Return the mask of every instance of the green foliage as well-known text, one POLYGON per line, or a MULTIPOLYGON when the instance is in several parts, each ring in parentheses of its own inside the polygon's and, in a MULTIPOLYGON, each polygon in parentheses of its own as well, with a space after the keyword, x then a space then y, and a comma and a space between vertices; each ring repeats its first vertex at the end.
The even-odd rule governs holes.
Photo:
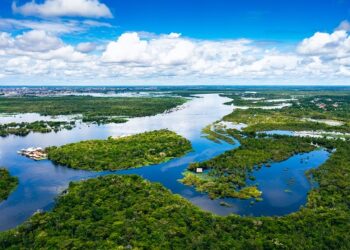
POLYGON ((323 165, 318 168, 309 170, 308 174, 312 179, 318 183, 319 188, 312 190, 308 197, 308 207, 315 208, 315 207, 340 208, 347 210, 350 210, 350 145, 349 141, 337 140, 331 140, 319 139, 317 143, 334 148, 335 152, 331 156, 323 165))
POLYGON ((83 141, 76 143, 69 144, 59 147, 50 147, 46 149, 48 153, 48 158, 55 163, 77 169, 92 170, 98 171, 105 170, 113 170, 124 169, 143 166, 152 164, 156 164, 170 159, 174 157, 178 157, 183 155, 187 152, 191 150, 191 145, 188 140, 168 130, 158 130, 120 138, 116 139, 110 138, 106 140, 93 140, 83 141))
POLYGON ((253 169, 260 166, 265 163, 282 161, 290 157, 295 154, 312 151, 315 147, 308 142, 301 138, 295 137, 283 137, 281 138, 241 138, 241 147, 224 153, 210 160, 200 163, 194 163, 189 166, 189 170, 194 171, 198 168, 202 168, 209 171, 205 173, 194 174, 186 172, 181 182, 187 185, 195 186, 198 191, 203 192, 207 192, 211 199, 222 197, 232 197, 245 199, 252 198, 258 198, 261 194, 256 187, 245 187, 246 181, 253 169))
POLYGON ((230 144, 234 144, 235 143, 233 139, 227 134, 225 130, 220 130, 216 128, 215 127, 213 131, 211 125, 209 125, 204 128, 203 128, 202 132, 206 138, 213 141, 217 143, 220 143, 221 140, 226 142, 230 144))
MULTIPOLYGON (((198 167, 205 167, 210 171, 200 175, 190 172, 185 173, 191 177, 193 182, 209 181, 214 183, 210 187, 215 195, 226 195, 226 191, 243 191, 242 195, 257 196, 257 189, 253 187, 245 187, 245 181, 253 167, 264 162, 281 161, 298 152, 306 152, 312 150, 311 141, 329 149, 336 149, 325 163, 319 167, 308 172, 310 178, 319 184, 310 191, 305 207, 294 213, 281 217, 243 217, 235 215, 221 217, 203 211, 177 195, 172 194, 159 184, 149 182, 135 176, 107 176, 71 184, 67 192, 58 199, 55 208, 50 212, 37 214, 16 229, 0 233, 0 249, 166 249, 350 249, 350 146, 349 141, 308 138, 296 138, 280 137, 272 138, 256 137, 255 131, 264 131, 270 129, 284 129, 303 130, 318 129, 348 131, 349 119, 349 93, 327 91, 327 95, 322 93, 321 102, 330 102, 325 109, 319 109, 311 102, 316 94, 321 96, 319 92, 308 92, 283 91, 291 95, 296 93, 306 95, 299 98, 299 104, 280 110, 237 110, 224 119, 229 121, 244 122, 249 125, 243 133, 233 130, 227 130, 229 134, 239 138, 243 146, 206 162, 192 164, 190 170, 194 170, 198 167), (316 119, 335 119, 345 122, 343 126, 332 128, 320 123, 301 121, 305 117, 316 119), (334 97, 339 103, 338 107, 333 109, 334 97), (232 175, 232 179, 227 180, 223 177, 232 175)), ((276 92, 271 91, 263 95, 274 95, 276 92)))
MULTIPOLYGON (((308 130, 315 130, 346 132, 350 132, 350 95, 323 95, 311 96, 308 95, 304 96, 298 96, 298 101, 293 101, 291 106, 280 109, 275 109, 271 110, 251 108, 245 110, 243 109, 238 109, 223 118, 223 120, 232 122, 245 123, 249 126, 244 129, 244 131, 249 132, 272 130, 291 130, 295 131, 308 130), (339 122, 343 122, 343 125, 337 126, 328 125, 321 122, 323 120, 334 120, 339 122), (306 119, 315 119, 315 121, 311 121, 306 119)), ((256 105, 250 101, 244 101, 251 104, 250 107, 256 105)))
POLYGON ((18 183, 18 178, 16 177, 12 177, 8 171, 4 168, 0 168, 0 202, 8 198, 9 194, 17 187, 18 183))
POLYGON ((84 115, 82 121, 85 122, 91 122, 99 124, 116 123, 122 123, 127 122, 127 119, 119 117, 100 116, 92 116, 86 115, 85 117, 84 115))
POLYGON ((15 123, 16 122, 0 125, 0 135, 1 137, 5 137, 11 134, 21 136, 25 136, 29 134, 31 132, 44 133, 48 133, 53 131, 57 132, 63 129, 71 129, 75 126, 75 122, 73 121, 69 122, 61 121, 34 121, 36 122, 28 123, 29 122, 15 123))
MULTIPOLYGON (((336 206, 331 208, 318 206, 314 208, 304 208, 298 212, 282 217, 242 217, 234 215, 223 217, 218 216, 202 211, 178 195, 174 195, 159 184, 148 182, 136 176, 121 176, 112 175, 75 183, 71 183, 67 193, 59 198, 55 207, 51 212, 36 214, 27 222, 15 229, 0 234, 0 248, 5 249, 142 249, 350 249, 350 222, 350 211, 336 206)), ((341 194, 343 190, 336 190, 336 194, 341 194)))
MULTIPOLYGON (((149 116, 157 114, 173 108, 186 102, 186 98, 166 97, 154 97, 150 98, 130 97, 122 97, 118 98, 104 97, 76 96, 68 96, 64 97, 30 97, 10 98, 0 97, 0 113, 38 113, 42 115, 75 115, 82 114, 84 119, 100 123, 104 123, 109 116, 121 116, 134 117, 149 116)), ((119 118, 117 121, 122 122, 119 118)))

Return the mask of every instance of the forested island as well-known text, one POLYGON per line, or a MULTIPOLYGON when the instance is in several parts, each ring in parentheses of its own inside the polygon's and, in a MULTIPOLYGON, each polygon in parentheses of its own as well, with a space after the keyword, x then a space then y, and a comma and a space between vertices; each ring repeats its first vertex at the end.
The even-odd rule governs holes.
POLYGON ((18 183, 18 178, 16 177, 11 176, 7 169, 3 168, 0 168, 0 202, 8 198, 8 197, 13 190, 17 187, 18 183))
POLYGON ((63 129, 66 129, 71 130, 74 126, 75 128, 75 121, 65 122, 67 121, 36 121, 31 123, 27 122, 23 122, 19 123, 14 122, 5 124, 0 124, 0 136, 3 137, 10 135, 26 136, 27 135, 31 132, 43 133, 47 133, 52 132, 52 131, 57 132, 63 129))
POLYGON ((163 129, 163 130, 154 131, 118 138, 111 137, 106 140, 92 140, 69 144, 59 147, 54 146, 47 148, 48 158, 57 164, 77 169, 92 170, 96 171, 126 169, 160 163, 175 157, 180 157, 191 150, 191 143, 186 139, 171 131, 163 129))
POLYGON ((228 151, 210 160, 199 163, 193 163, 188 167, 189 171, 184 173, 184 178, 180 181, 186 185, 195 186, 196 190, 202 192, 206 192, 212 199, 224 197, 232 197, 245 199, 254 198, 259 198, 261 193, 256 186, 246 186, 246 181, 252 172, 254 168, 259 168, 270 162, 277 162, 285 160, 295 154, 309 152, 316 148, 302 138, 294 137, 282 137, 280 138, 241 138, 240 142, 241 146, 236 149, 228 151), (204 173, 195 173, 197 168, 208 170, 204 173))
POLYGON ((112 122, 124 122, 127 120, 120 118, 117 119, 117 116, 130 117, 150 116, 155 114, 162 113, 186 102, 186 98, 176 97, 103 97, 81 96, 55 96, 53 97, 0 97, 0 113, 37 113, 43 115, 55 116, 58 115, 82 115, 85 121, 101 123, 112 122))

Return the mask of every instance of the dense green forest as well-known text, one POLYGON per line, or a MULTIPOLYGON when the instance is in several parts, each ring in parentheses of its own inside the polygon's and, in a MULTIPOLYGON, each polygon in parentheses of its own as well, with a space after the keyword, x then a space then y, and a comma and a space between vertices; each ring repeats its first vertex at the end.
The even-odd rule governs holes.
POLYGON ((240 138, 241 146, 236 149, 228 151, 214 158, 204 162, 198 163, 194 163, 189 166, 189 172, 184 172, 184 178, 180 181, 187 185, 195 186, 198 191, 203 192, 207 192, 211 198, 228 197, 233 197, 246 199, 251 198, 258 198, 261 194, 256 187, 246 187, 246 181, 253 169, 261 166, 270 162, 276 162, 285 160, 295 154, 311 151, 316 148, 302 138, 294 137, 282 137, 280 138, 240 138), (209 171, 203 173, 195 174, 196 168, 202 168, 209 171))
POLYGON ((12 98, 0 97, 0 113, 38 113, 42 115, 75 115, 82 114, 84 119, 91 121, 102 122, 110 116, 118 116, 137 117, 154 115, 173 108, 186 102, 186 98, 174 97, 154 97, 150 98, 138 97, 117 97, 119 98, 105 97, 77 96, 68 96, 64 97, 20 97, 12 98))
POLYGON ((8 198, 9 194, 17 187, 18 183, 18 178, 16 177, 11 176, 7 169, 3 168, 0 168, 0 202, 8 198))
POLYGON ((106 140, 93 140, 83 141, 76 143, 69 144, 59 147, 50 147, 45 150, 48 152, 48 158, 57 164, 66 166, 77 169, 92 170, 96 171, 125 169, 159 163, 168 160, 172 158, 181 156, 191 150, 191 145, 188 140, 168 130, 159 130, 157 131, 147 132, 143 133, 116 139, 110 138, 106 140))
POLYGON ((323 166, 313 170, 313 174, 320 184, 319 188, 311 190, 307 205, 299 211, 283 217, 244 217, 233 215, 225 217, 217 216, 201 210, 186 200, 177 195, 172 194, 159 184, 148 182, 137 176, 120 176, 112 175, 71 184, 67 192, 59 198, 53 211, 34 215, 30 220, 17 228, 0 234, 0 248, 7 249, 164 249, 350 249, 350 214, 349 207, 350 189, 350 181, 348 177, 350 173, 350 146, 346 143, 339 141, 334 144, 338 149, 323 166))
POLYGON ((75 121, 68 122, 62 121, 37 121, 29 123, 27 122, 15 123, 15 122, 4 124, 0 124, 0 135, 1 137, 5 137, 9 135, 13 135, 24 136, 28 135, 30 132, 47 133, 54 131, 56 132, 62 130, 62 129, 66 129, 70 130, 71 129, 75 126, 75 121))

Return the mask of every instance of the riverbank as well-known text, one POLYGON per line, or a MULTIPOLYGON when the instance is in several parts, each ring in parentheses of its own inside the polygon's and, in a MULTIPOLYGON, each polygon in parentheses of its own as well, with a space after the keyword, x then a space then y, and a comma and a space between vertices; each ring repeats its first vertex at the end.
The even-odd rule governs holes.
POLYGON ((3 168, 0 168, 0 202, 1 202, 6 199, 7 199, 11 192, 17 187, 18 183, 18 178, 16 177, 11 176, 7 169, 3 168))

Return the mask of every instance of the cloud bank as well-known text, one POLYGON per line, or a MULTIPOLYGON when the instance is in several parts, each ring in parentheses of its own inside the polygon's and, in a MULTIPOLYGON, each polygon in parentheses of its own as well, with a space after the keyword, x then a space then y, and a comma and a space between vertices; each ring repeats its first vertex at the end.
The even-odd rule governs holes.
POLYGON ((246 39, 226 40, 201 40, 184 37, 178 33, 156 35, 147 33, 127 32, 122 34, 113 41, 101 42, 82 42, 75 45, 67 44, 61 39, 59 34, 37 29, 26 31, 18 35, 14 35, 4 32, 0 32, 0 73, 1 77, 0 82, 7 83, 17 80, 28 84, 41 83, 80 84, 117 83, 188 84, 287 84, 328 84, 332 83, 343 84, 350 84, 350 36, 347 29, 338 29, 331 33, 318 32, 296 44, 292 49, 282 49, 276 44, 267 46, 255 41, 246 39))

